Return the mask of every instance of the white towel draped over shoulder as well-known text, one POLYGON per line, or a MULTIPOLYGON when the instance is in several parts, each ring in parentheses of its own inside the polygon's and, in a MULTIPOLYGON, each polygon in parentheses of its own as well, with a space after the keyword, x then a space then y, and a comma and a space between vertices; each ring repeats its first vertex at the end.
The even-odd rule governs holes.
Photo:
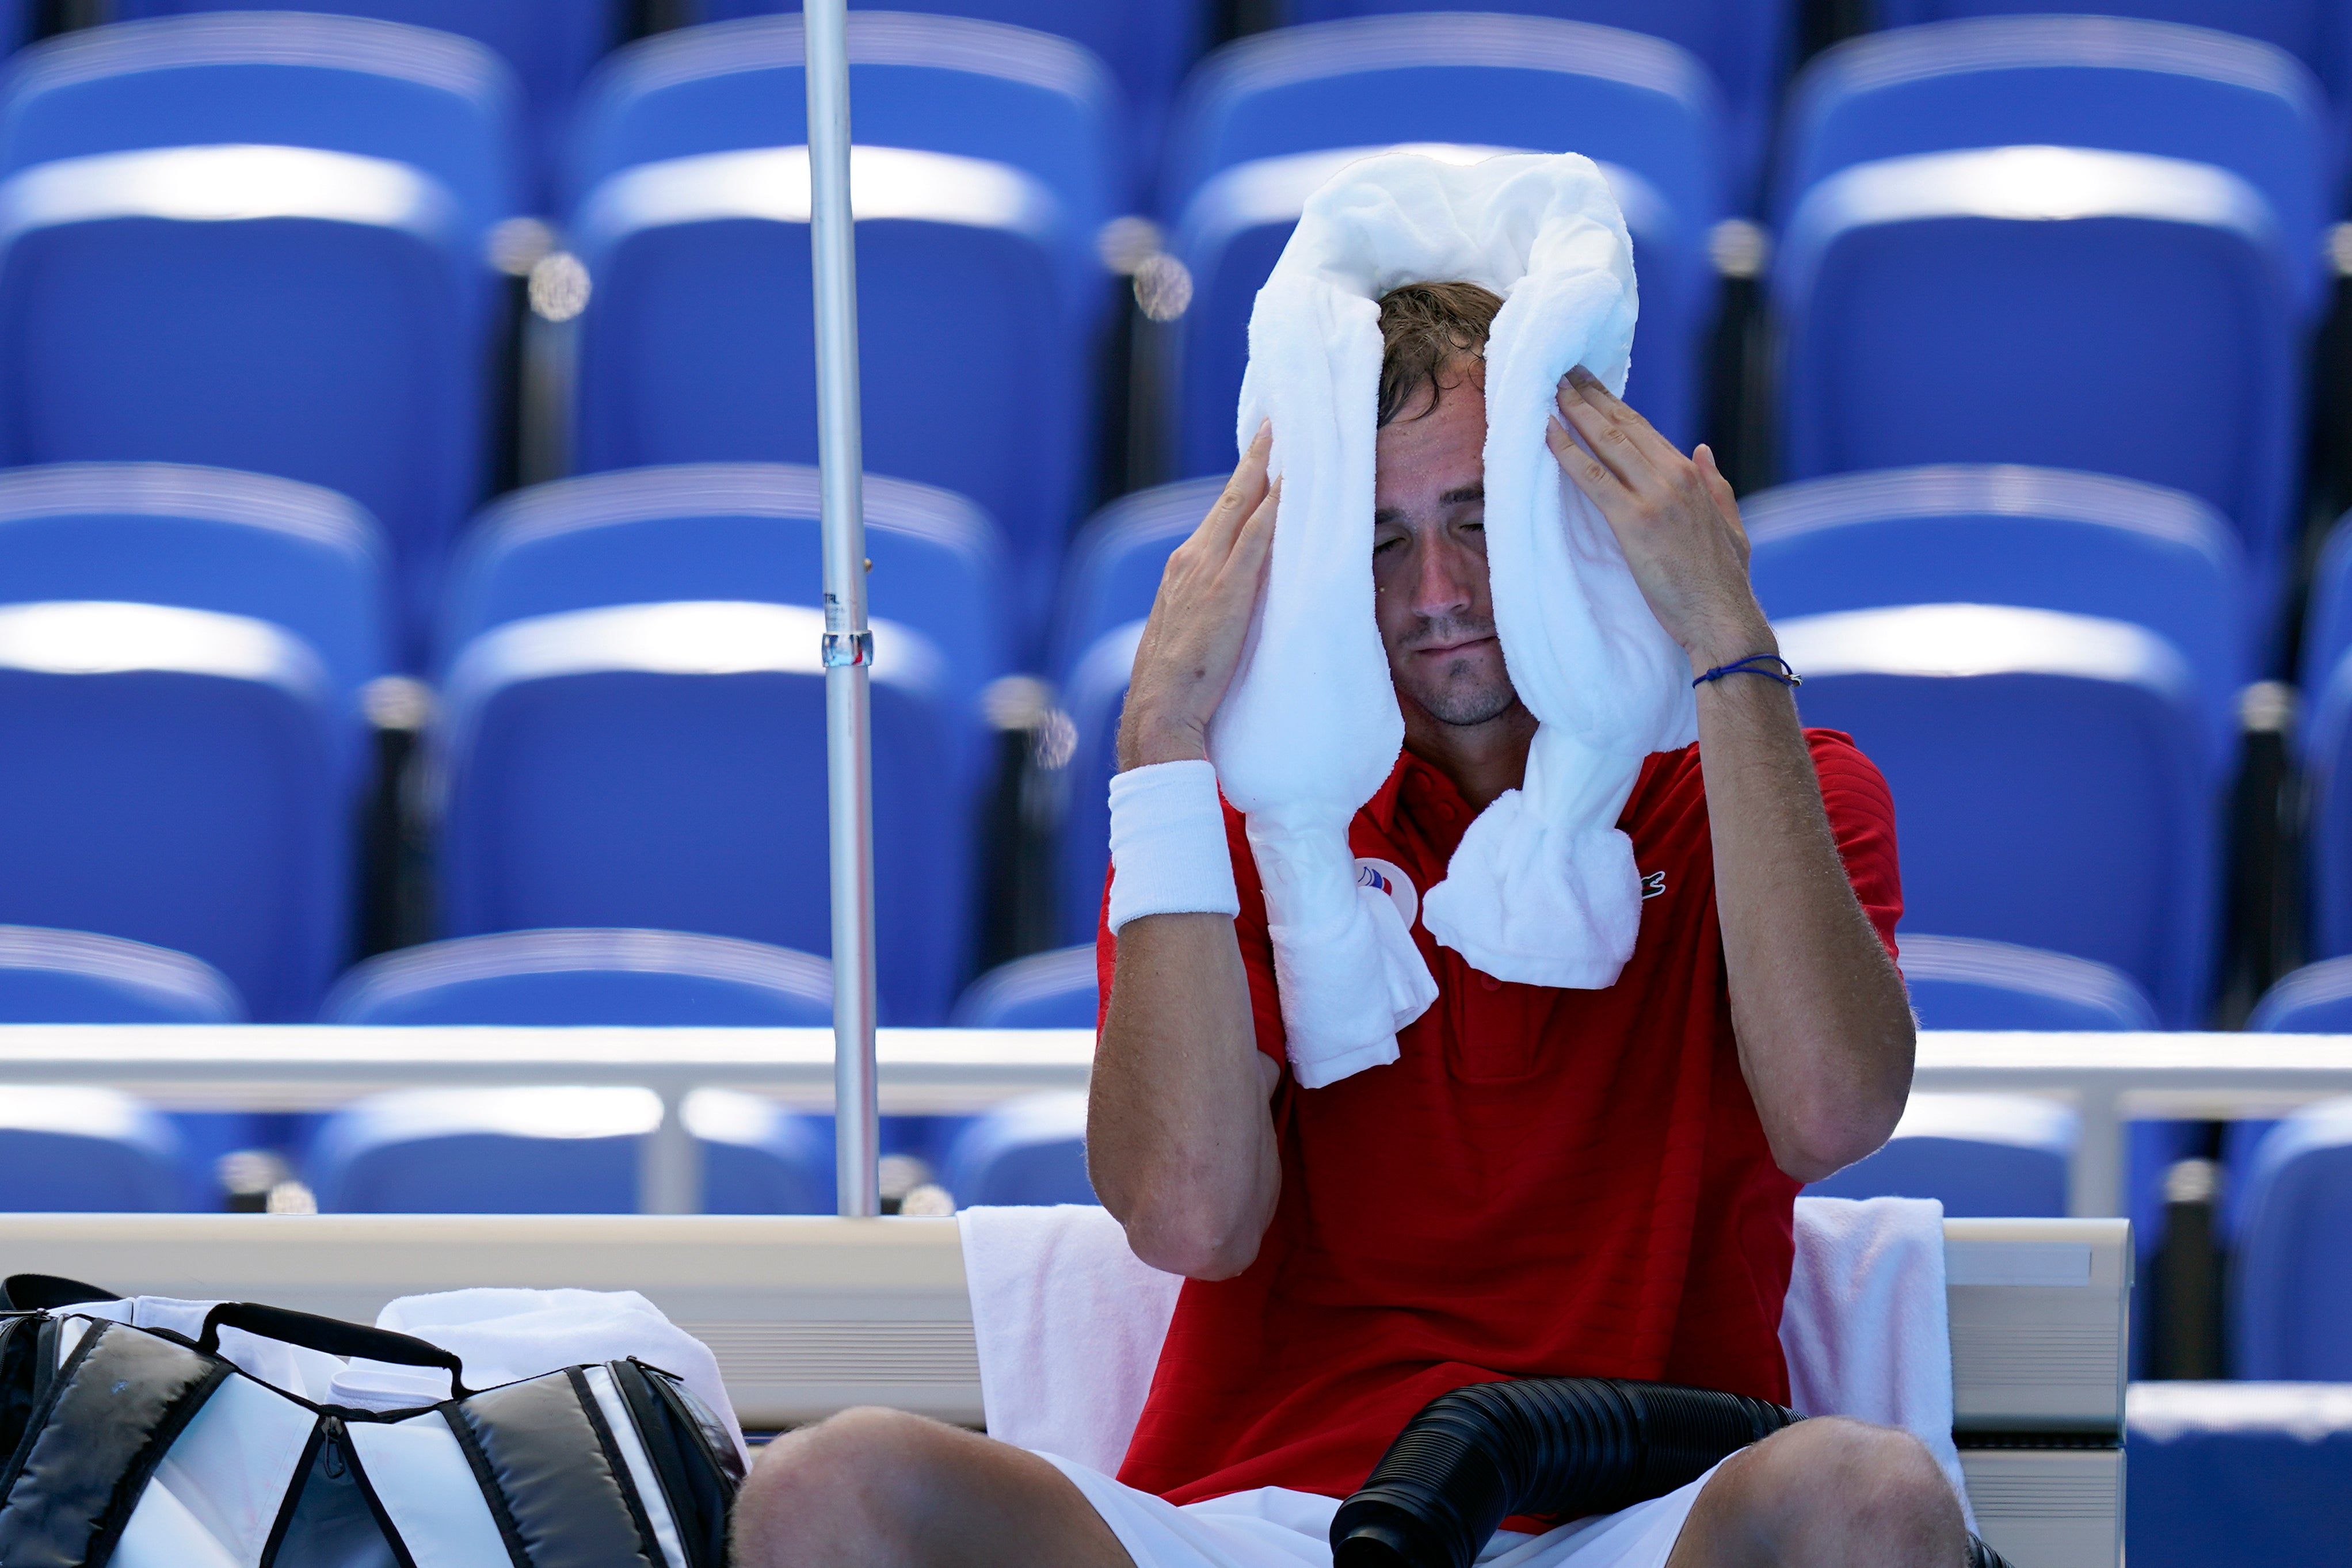
POLYGON ((1516 690, 1539 722, 1523 788, 1503 794, 1472 823, 1442 882, 1421 901, 1424 925, 1475 967, 1499 979, 1585 989, 1611 985, 1633 947, 1642 901, 1629 841, 1613 827, 1646 755, 1696 737, 1684 658, 1648 610, 1605 520, 1560 473, 1544 441, 1558 379, 1579 363, 1622 390, 1637 310, 1630 241, 1614 199, 1595 164, 1577 154, 1503 156, 1465 166, 1395 152, 1349 165, 1314 195, 1254 308, 1237 429, 1244 448, 1271 419, 1274 470, 1284 481, 1266 592, 1240 671, 1210 730, 1210 747, 1225 797, 1244 813, 1265 894, 1290 1061, 1300 1083, 1313 1088, 1397 1058, 1396 1032, 1433 1002, 1436 989, 1394 904, 1377 888, 1358 885, 1348 825, 1395 765, 1404 730, 1374 614, 1370 559, 1380 362, 1379 298, 1408 282, 1473 281, 1505 298, 1486 348, 1486 537, 1497 632, 1516 690))

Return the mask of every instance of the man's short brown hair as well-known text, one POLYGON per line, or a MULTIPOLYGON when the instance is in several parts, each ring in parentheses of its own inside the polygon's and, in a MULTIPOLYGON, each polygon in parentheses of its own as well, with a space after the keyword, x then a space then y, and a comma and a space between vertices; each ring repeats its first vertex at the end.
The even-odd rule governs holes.
POLYGON ((1379 322, 1383 340, 1383 358, 1378 401, 1378 424, 1385 426, 1420 401, 1423 389, 1427 388, 1427 403, 1413 418, 1433 410, 1447 383, 1440 378, 1463 360, 1482 360, 1491 326, 1503 300, 1495 293, 1478 285, 1459 281, 1410 284, 1391 291, 1379 301, 1379 322))

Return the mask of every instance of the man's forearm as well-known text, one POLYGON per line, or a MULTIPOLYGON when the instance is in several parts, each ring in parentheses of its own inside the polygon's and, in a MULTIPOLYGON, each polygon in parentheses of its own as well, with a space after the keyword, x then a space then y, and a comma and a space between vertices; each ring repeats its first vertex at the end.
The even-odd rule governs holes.
POLYGON ((1760 676, 1734 674, 1698 687, 1700 746, 1732 1014, 1744 1072, 1779 1165, 1798 1179, 1815 1180, 1877 1148, 1901 1113, 1911 1079, 1915 1031, 1902 982, 1853 893, 1827 820, 1810 754, 1789 689, 1760 676))
POLYGON ((1227 1278, 1249 1266, 1273 1210, 1280 1178, 1267 1102, 1276 1071, 1256 1046, 1244 972, 1231 917, 1212 914, 1146 915, 1121 929, 1111 999, 1096 1053, 1088 1115, 1088 1164, 1097 1195, 1124 1227, 1137 1257, 1159 1269, 1204 1279, 1227 1278))

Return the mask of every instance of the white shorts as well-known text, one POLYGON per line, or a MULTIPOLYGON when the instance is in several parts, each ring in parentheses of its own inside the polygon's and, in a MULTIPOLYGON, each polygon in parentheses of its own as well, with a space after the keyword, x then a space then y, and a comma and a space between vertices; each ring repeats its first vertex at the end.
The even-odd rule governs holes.
MULTIPOLYGON (((1139 1568, 1332 1568, 1328 1530, 1340 1503, 1335 1499, 1272 1487, 1179 1506, 1084 1466, 1041 1451, 1093 1504, 1139 1568)), ((1536 1536, 1499 1531, 1475 1561, 1485 1568, 1663 1568, 1701 1488, 1714 1473, 1713 1469, 1670 1494, 1610 1514, 1575 1521, 1536 1536)))

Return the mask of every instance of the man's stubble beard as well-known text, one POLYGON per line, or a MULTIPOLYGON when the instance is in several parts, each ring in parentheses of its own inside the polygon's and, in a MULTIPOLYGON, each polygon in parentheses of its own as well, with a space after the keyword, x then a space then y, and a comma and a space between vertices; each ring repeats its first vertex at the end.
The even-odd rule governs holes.
POLYGON ((1515 689, 1506 676, 1488 681, 1461 682, 1450 678, 1467 660, 1440 672, 1438 679, 1421 690, 1418 683, 1406 688, 1406 695, 1431 717, 1449 727, 1470 727, 1488 723, 1509 710, 1517 701, 1515 689))

